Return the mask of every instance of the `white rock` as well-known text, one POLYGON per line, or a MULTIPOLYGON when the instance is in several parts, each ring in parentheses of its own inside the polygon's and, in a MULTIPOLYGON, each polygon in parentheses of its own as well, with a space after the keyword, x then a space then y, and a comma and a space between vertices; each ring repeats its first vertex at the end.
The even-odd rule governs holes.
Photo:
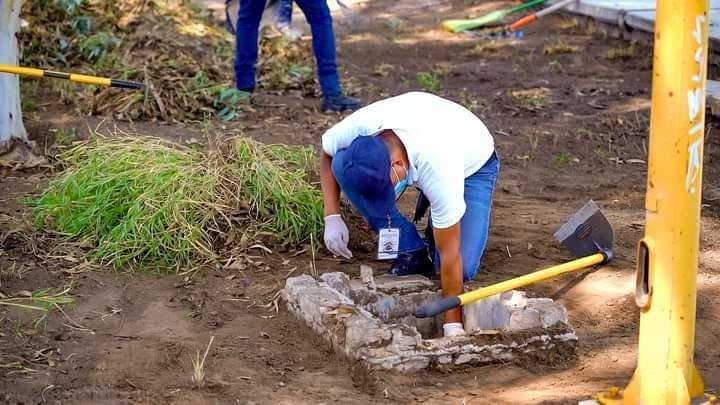
POLYGON ((467 304, 463 306, 463 321, 466 332, 470 334, 485 330, 500 330, 504 329, 508 326, 510 318, 510 310, 502 304, 499 295, 495 295, 484 299, 467 304))
POLYGON ((330 287, 347 297, 350 297, 350 280, 346 273, 339 272, 333 272, 329 273, 325 273, 320 276, 320 279, 330 287))
POLYGON ((568 322, 566 309, 562 305, 547 298, 528 299, 528 308, 539 310, 542 326, 546 328, 552 326, 557 323, 567 324, 568 322))
POLYGON ((526 295, 523 291, 512 290, 501 294, 500 299, 502 304, 510 310, 520 310, 525 308, 528 302, 526 295))
POLYGON ((537 309, 527 308, 523 310, 514 312, 511 315, 507 330, 512 331, 521 331, 540 327, 542 324, 540 318, 540 313, 537 309))
POLYGON ((352 356, 354 352, 364 346, 388 344, 391 340, 393 336, 392 332, 385 327, 382 323, 377 320, 358 314, 354 314, 344 320, 346 329, 345 338, 345 351, 352 356))
POLYGON ((365 265, 361 265, 360 268, 360 274, 362 283, 366 285, 369 288, 374 289, 375 287, 375 283, 373 273, 373 269, 369 266, 365 265))
POLYGON ((475 360, 479 359, 480 357, 479 355, 473 354, 464 353, 459 355, 455 361, 455 365, 460 365, 468 363, 475 360))
POLYGON ((375 286, 378 291, 391 294, 395 293, 402 294, 406 294, 435 289, 435 284, 430 280, 423 276, 417 275, 399 276, 381 275, 374 278, 375 286))

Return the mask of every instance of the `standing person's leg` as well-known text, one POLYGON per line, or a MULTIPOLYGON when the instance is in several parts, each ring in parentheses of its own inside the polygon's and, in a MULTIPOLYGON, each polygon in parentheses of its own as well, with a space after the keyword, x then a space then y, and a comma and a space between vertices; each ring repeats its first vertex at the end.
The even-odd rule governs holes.
POLYGON ((265 1, 259 0, 240 0, 236 30, 236 56, 235 63, 236 87, 240 90, 251 92, 254 90, 255 86, 256 65, 258 53, 258 34, 259 26, 265 6, 265 1))
POLYGON ((333 95, 341 93, 341 87, 336 60, 335 36, 334 35, 332 19, 326 0, 298 0, 297 2, 304 14, 311 28, 312 34, 313 48, 316 60, 318 77, 323 95, 333 95))
POLYGON ((343 95, 336 60, 336 50, 332 19, 326 0, 297 0, 298 5, 305 15, 307 20, 311 27, 314 53, 316 61, 318 78, 323 96, 322 110, 342 111, 348 109, 354 110, 360 107, 359 100, 343 95))
MULTIPOLYGON (((495 185, 499 174, 499 159, 495 153, 486 164, 474 174, 465 179, 464 196, 467 210, 461 220, 461 252, 463 264, 463 277, 465 281, 473 279, 477 274, 486 245, 489 228, 493 194, 495 185)), ((435 266, 440 269, 439 253, 435 251, 433 255, 435 266)), ((431 229, 431 220, 428 225, 431 229)))
POLYGON ((276 19, 276 25, 278 29, 288 28, 291 26, 292 16, 292 0, 278 0, 277 12, 276 19))

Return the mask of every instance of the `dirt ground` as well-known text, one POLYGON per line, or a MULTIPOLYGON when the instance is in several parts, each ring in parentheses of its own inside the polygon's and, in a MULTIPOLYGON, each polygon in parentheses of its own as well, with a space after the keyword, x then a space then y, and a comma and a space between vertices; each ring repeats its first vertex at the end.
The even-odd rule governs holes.
MULTIPOLYGON (((635 242, 642 236, 652 49, 608 37, 591 24, 560 15, 528 27, 525 38, 488 42, 477 37, 447 34, 438 28, 440 19, 491 10, 508 3, 465 0, 400 1, 374 0, 365 3, 354 17, 337 23, 339 58, 347 88, 367 102, 417 88, 416 73, 435 71, 441 84, 438 93, 472 108, 493 132, 502 161, 501 178, 495 196, 489 246, 475 285, 484 285, 569 259, 569 255, 551 238, 554 231, 590 198, 598 202, 614 227, 616 260, 610 266, 553 280, 528 289, 530 295, 552 297, 565 305, 579 337, 577 359, 569 363, 513 363, 471 368, 449 373, 423 372, 412 375, 370 371, 346 361, 273 300, 287 276, 311 272, 312 257, 307 249, 290 252, 255 252, 259 264, 242 268, 222 268, 196 272, 192 277, 130 274, 87 266, 81 258, 53 254, 57 241, 33 233, 24 199, 38 194, 53 176, 52 170, 13 171, 5 168, 0 177, 0 294, 13 295, 19 291, 72 284, 75 305, 51 313, 46 323, 37 328, 13 310, 0 309, 0 403, 101 404, 394 403, 557 404, 574 403, 608 387, 626 385, 636 364, 638 310, 633 303, 635 242), (207 382, 203 388, 192 387, 190 356, 205 349, 211 336, 215 337, 206 363, 207 382)), ((714 133, 719 123, 708 117, 706 147, 695 357, 708 389, 720 387, 720 347, 714 345, 720 330, 720 143, 714 133)), ((264 141, 317 145, 322 131, 342 117, 318 112, 319 100, 291 93, 279 95, 259 92, 254 114, 248 115, 238 124, 212 124, 211 132, 241 132, 264 141)), ((24 119, 32 137, 50 154, 55 153, 53 130, 75 128, 85 135, 88 128, 110 131, 119 128, 186 141, 203 139, 205 126, 126 123, 95 117, 82 117, 50 100, 24 119)), ((364 262, 383 272, 387 264, 371 262, 372 241, 359 229, 350 236, 356 258, 346 263, 320 253, 314 260, 318 271, 343 271, 356 275, 364 262)), ((402 200, 408 212, 415 202, 410 194, 402 200)))

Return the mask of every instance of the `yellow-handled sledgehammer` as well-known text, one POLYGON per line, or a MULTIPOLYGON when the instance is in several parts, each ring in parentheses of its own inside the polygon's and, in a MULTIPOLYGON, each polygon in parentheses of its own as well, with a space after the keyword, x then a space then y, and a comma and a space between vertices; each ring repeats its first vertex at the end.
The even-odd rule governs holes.
POLYGON ((81 74, 69 73, 33 68, 22 67, 3 64, 0 64, 0 73, 7 73, 36 78, 51 78, 68 80, 79 83, 104 86, 116 87, 130 89, 142 89, 146 86, 142 83, 125 80, 93 76, 81 74))
POLYGON ((567 273, 590 267, 595 265, 608 263, 613 257, 613 230, 595 202, 590 201, 553 235, 575 256, 580 258, 569 262, 533 272, 529 274, 481 288, 456 296, 444 298, 438 301, 421 305, 416 308, 415 316, 421 318, 434 316, 451 309, 517 288, 522 287, 567 273))

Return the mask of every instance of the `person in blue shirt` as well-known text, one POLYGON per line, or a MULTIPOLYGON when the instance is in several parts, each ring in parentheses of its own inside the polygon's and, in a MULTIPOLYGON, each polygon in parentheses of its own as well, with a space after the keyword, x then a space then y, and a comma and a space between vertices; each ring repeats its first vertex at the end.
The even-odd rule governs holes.
MULTIPOLYGON (((355 110, 362 105, 358 99, 347 96, 342 90, 336 59, 335 39, 331 14, 325 0, 295 0, 305 15, 311 28, 313 45, 317 68, 317 72, 322 94, 321 110, 341 112, 347 110, 355 110)), ((239 90, 252 93, 256 85, 256 65, 258 53, 258 30, 266 2, 262 0, 239 0, 238 19, 235 27, 236 41, 236 58, 235 63, 236 85, 239 90)), ((292 1, 281 0, 279 6, 279 12, 284 13, 282 19, 292 12, 292 1)))

